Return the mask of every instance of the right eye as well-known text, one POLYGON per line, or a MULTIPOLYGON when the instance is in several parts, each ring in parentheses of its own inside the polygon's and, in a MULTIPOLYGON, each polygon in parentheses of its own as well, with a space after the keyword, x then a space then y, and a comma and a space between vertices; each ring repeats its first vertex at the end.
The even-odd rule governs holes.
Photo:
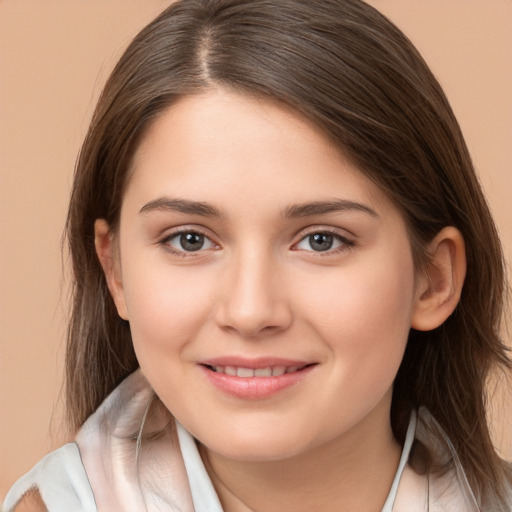
POLYGON ((184 231, 172 235, 163 240, 163 244, 171 247, 174 252, 195 252, 214 248, 215 244, 207 237, 203 234, 196 231, 184 231))

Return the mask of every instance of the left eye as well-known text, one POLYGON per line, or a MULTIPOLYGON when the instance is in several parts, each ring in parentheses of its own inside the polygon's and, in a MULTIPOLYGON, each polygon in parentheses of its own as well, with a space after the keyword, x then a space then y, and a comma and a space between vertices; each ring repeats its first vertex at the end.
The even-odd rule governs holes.
POLYGON ((316 232, 305 237, 298 243, 296 247, 301 250, 320 252, 324 252, 342 247, 349 244, 338 235, 327 232, 316 232))
POLYGON ((204 235, 197 232, 191 231, 189 232, 182 232, 168 238, 165 243, 177 251, 182 252, 194 252, 207 249, 210 249, 214 247, 214 243, 204 235))

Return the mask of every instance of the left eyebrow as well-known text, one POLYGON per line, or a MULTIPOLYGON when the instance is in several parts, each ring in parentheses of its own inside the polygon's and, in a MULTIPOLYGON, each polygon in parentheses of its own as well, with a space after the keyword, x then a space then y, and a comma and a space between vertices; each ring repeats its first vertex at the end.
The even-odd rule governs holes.
POLYGON ((310 216, 349 211, 358 211, 368 214, 373 217, 380 217, 377 213, 367 205, 349 200, 336 199, 329 201, 321 201, 297 204, 286 207, 282 212, 282 216, 286 218, 293 218, 310 216))

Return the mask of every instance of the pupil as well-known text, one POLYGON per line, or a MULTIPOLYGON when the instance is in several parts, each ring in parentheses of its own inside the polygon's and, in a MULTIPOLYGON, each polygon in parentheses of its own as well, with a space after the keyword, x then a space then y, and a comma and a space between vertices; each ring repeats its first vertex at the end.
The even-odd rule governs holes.
POLYGON ((310 245, 314 251, 324 251, 328 250, 332 247, 333 243, 333 236, 329 234, 323 233, 319 233, 309 236, 310 245))
POLYGON ((196 251, 202 248, 204 241, 204 236, 196 233, 187 233, 180 236, 180 243, 183 249, 187 251, 196 251))

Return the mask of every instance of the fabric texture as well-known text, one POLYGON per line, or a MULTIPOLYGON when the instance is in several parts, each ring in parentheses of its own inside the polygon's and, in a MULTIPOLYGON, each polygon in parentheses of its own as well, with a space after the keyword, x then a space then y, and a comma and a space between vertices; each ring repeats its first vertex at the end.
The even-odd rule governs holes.
MULTIPOLYGON (((17 481, 8 494, 4 503, 4 511, 11 512, 24 493, 36 487, 50 512, 175 512, 222 512, 222 507, 201 459, 195 440, 181 425, 173 420, 139 370, 123 381, 87 421, 79 432, 74 442, 66 445, 45 457, 28 473, 17 481)), ((438 512, 455 511, 478 512, 478 506, 452 444, 426 409, 422 408, 412 414, 397 472, 382 512, 438 512), (416 449, 419 443, 438 461, 450 469, 441 477, 429 474, 427 470, 422 471, 421 450, 416 449)))

